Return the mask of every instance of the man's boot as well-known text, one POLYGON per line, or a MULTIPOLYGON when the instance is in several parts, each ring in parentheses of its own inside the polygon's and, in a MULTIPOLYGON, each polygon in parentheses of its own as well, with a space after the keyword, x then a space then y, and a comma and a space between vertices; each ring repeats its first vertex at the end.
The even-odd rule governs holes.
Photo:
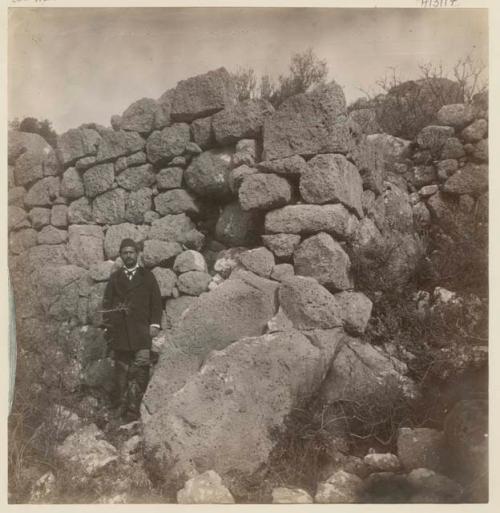
POLYGON ((127 421, 132 421, 140 419, 140 406, 149 381, 149 366, 138 366, 133 364, 130 366, 129 373, 128 394, 127 411, 125 417, 127 421))
POLYGON ((120 417, 126 413, 127 405, 128 381, 129 367, 125 362, 118 360, 114 360, 114 387, 112 397, 112 407, 115 411, 113 416, 120 417))

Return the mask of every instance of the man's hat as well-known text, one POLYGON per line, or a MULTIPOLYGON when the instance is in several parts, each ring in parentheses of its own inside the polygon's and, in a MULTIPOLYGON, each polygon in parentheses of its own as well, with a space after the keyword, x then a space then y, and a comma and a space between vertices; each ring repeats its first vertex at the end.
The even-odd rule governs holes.
POLYGON ((123 239, 120 245, 119 251, 121 252, 123 248, 127 247, 131 247, 135 249, 138 253, 139 249, 137 244, 133 239, 129 238, 124 238, 126 239, 123 239))

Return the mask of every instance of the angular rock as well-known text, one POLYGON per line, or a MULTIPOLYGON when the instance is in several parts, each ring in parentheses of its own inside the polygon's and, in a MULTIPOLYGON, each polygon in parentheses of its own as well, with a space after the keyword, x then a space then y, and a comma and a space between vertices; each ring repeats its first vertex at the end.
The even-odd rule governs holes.
POLYGON ((122 189, 117 188, 97 196, 92 203, 92 215, 96 223, 103 224, 116 224, 123 223, 125 219, 127 192, 122 189))
POLYGON ((469 143, 473 143, 479 141, 487 136, 488 130, 488 122, 484 119, 478 119, 472 123, 461 131, 461 135, 465 142, 469 143))
POLYGON ((377 471, 388 472, 397 472, 400 468, 400 463, 398 458, 395 454, 389 453, 369 453, 364 458, 364 463, 373 469, 377 471))
POLYGON ((100 262, 104 260, 103 244, 104 240, 103 230, 100 226, 80 225, 71 225, 68 229, 69 240, 68 243, 68 258, 71 263, 88 269, 92 264, 100 262))
POLYGON ((173 121, 179 121, 190 122, 198 118, 204 118, 236 103, 236 92, 234 82, 230 75, 225 68, 222 67, 215 70, 179 82, 176 87, 173 95, 171 117, 173 121))
POLYGON ((362 335, 365 331, 367 325, 370 318, 373 304, 370 299, 360 292, 344 291, 334 295, 335 299, 339 305, 344 328, 346 332, 356 335, 362 335))
POLYGON ((480 161, 488 162, 488 139, 483 139, 474 145, 474 149, 472 155, 474 158, 480 161))
POLYGON ((358 224, 357 218, 352 214, 341 204, 333 205, 289 205, 267 213, 265 217, 265 229, 266 233, 312 234, 320 232, 325 232, 343 239, 348 238, 355 232, 358 224))
POLYGON ((267 100, 261 99, 249 99, 226 108, 212 116, 212 127, 217 144, 222 145, 227 145, 232 144, 241 139, 248 138, 256 138, 260 136, 263 124, 266 117, 274 112, 274 108, 267 100))
POLYGON ((152 204, 152 190, 148 188, 142 188, 135 191, 131 191, 128 195, 126 200, 125 221, 137 224, 141 224, 145 222, 145 214, 151 210, 152 204))
POLYGON ((111 226, 107 229, 104 240, 104 251, 107 259, 116 259, 119 255, 119 248, 123 239, 130 238, 140 245, 148 237, 149 227, 145 226, 139 226, 129 223, 123 223, 111 226))
POLYGON ((446 126, 429 125, 422 129, 415 140, 419 145, 422 148, 430 150, 432 155, 435 157, 439 156, 444 145, 448 138, 453 137, 454 133, 454 128, 446 126))
POLYGON ((267 249, 263 247, 259 248, 253 249, 240 253, 237 258, 244 267, 260 276, 267 278, 269 277, 275 264, 273 254, 267 249))
POLYGON ((95 475, 102 470, 118 459, 118 452, 114 446, 102 439, 103 434, 93 423, 80 429, 73 434, 67 437, 63 444, 56 448, 56 455, 65 463, 73 464, 79 470, 90 476, 95 475))
MULTIPOLYGON (((252 474, 266 461, 276 442, 269 433, 283 428, 285 419, 295 407, 301 407, 300 394, 312 394, 321 381, 322 357, 320 350, 311 344, 305 336, 296 331, 268 334, 254 338, 243 338, 225 348, 209 354, 200 371, 196 370, 182 389, 172 396, 164 395, 163 408, 157 410, 145 420, 145 435, 146 449, 163 469, 167 460, 174 475, 196 471, 202 472, 211 468, 223 476, 230 474, 252 474), (267 401, 258 400, 265 396, 267 401)), ((209 297, 217 293, 226 283, 235 284, 238 280, 229 280, 207 295, 209 297)), ((202 298, 188 313, 184 321, 195 311, 202 301, 202 298)), ((158 369, 153 377, 153 382, 158 374, 158 369)))
POLYGON ((114 269, 114 262, 110 260, 107 261, 99 262, 91 265, 89 271, 89 275, 92 280, 98 282, 107 281, 114 269))
POLYGON ((257 288, 237 279, 231 279, 225 281, 209 293, 201 295, 184 314, 184 318, 175 329, 170 338, 170 343, 165 348, 146 393, 145 400, 148 411, 153 415, 159 412, 168 398, 187 383, 198 370, 201 362, 212 350, 220 350, 242 337, 261 335, 265 330, 268 322, 275 314, 277 307, 275 294, 278 284, 267 280, 269 288, 257 288))
POLYGON ((68 263, 66 245, 38 245, 30 248, 28 251, 28 265, 25 270, 28 272, 32 269, 46 268, 49 265, 63 266, 68 263))
POLYGON ((192 478, 187 481, 182 489, 177 492, 177 504, 234 504, 235 501, 228 489, 222 483, 220 476, 212 470, 209 470, 192 478))
POLYGON ((283 264, 279 264, 274 266, 270 276, 271 279, 278 281, 283 281, 290 277, 294 276, 295 272, 293 266, 290 264, 285 263, 283 264))
POLYGON ((86 196, 92 198, 111 189, 114 181, 114 168, 113 164, 109 163, 107 164, 102 164, 88 169, 83 175, 83 182, 86 196))
POLYGON ((252 245, 257 241, 258 235, 262 230, 262 220, 260 215, 256 212, 243 211, 238 201, 226 205, 223 210, 217 222, 215 231, 217 240, 229 246, 239 246, 252 245))
POLYGON ((202 254, 196 251, 192 250, 187 250, 177 255, 172 269, 178 273, 183 273, 191 271, 207 272, 207 265, 204 258, 202 254))
POLYGON ((14 254, 20 254, 37 244, 37 232, 31 228, 27 228, 14 232, 9 235, 9 251, 14 254))
POLYGON ((263 161, 257 164, 259 171, 269 173, 287 176, 301 176, 307 169, 307 162, 299 155, 293 155, 293 156, 280 159, 263 161))
POLYGON ((165 192, 158 194, 154 199, 155 210, 162 216, 169 214, 178 214, 185 213, 189 215, 198 215, 200 212, 200 204, 197 198, 184 189, 172 189, 165 192))
POLYGON ((80 158, 98 154, 97 153, 97 149, 100 143, 101 138, 98 132, 92 129, 82 128, 77 129, 71 129, 59 136, 57 142, 57 151, 60 159, 63 165, 67 166, 73 163, 80 158))
POLYGON ((60 230, 50 225, 43 228, 38 234, 38 244, 61 244, 65 242, 68 238, 68 232, 65 230, 60 230))
POLYGON ((230 170, 231 154, 225 150, 208 150, 193 159, 191 163, 184 173, 184 179, 188 188, 198 195, 212 199, 223 200, 229 198, 231 194, 228 183, 228 178, 230 170))
POLYGON ((61 228, 66 228, 68 224, 68 207, 65 205, 54 205, 51 210, 51 224, 56 227, 61 228))
POLYGON ((459 129, 464 127, 473 121, 475 114, 473 106, 462 103, 454 104, 443 105, 437 113, 437 119, 440 124, 450 126, 459 129))
POLYGON ((49 224, 50 224, 51 210, 46 208, 34 207, 36 208, 31 209, 28 216, 34 229, 40 229, 49 224))
POLYGON ((194 296, 198 296, 202 293, 208 290, 208 286, 211 280, 211 275, 206 272, 200 271, 188 271, 181 274, 178 278, 177 282, 177 286, 180 292, 189 295, 194 296))
POLYGON ((340 244, 334 240, 331 236, 325 233, 320 233, 304 240, 295 250, 293 258, 294 262, 295 274, 315 278, 319 283, 332 290, 345 290, 353 287, 353 282, 350 273, 350 260, 340 244))
POLYGON ((129 167, 116 177, 116 181, 120 187, 130 191, 135 191, 144 187, 149 187, 154 184, 156 177, 151 164, 145 164, 145 165, 133 167, 129 167))
POLYGON ((152 271, 158 283, 160 290, 161 296, 162 298, 169 297, 173 296, 173 290, 176 285, 177 279, 176 274, 172 270, 159 267, 155 267, 152 271))
POLYGON ((268 210, 285 205, 291 200, 291 187, 287 180, 274 174, 259 173, 249 175, 244 178, 238 192, 240 205, 245 210, 268 210))
POLYGON ((52 205, 59 196, 60 186, 60 179, 57 177, 45 177, 34 184, 28 191, 24 199, 25 205, 29 208, 37 206, 43 207, 52 205))
POLYGON ((164 169, 157 173, 156 178, 157 186, 160 191, 164 190, 181 188, 184 170, 180 167, 168 167, 164 169))
POLYGON ((463 146, 459 139, 455 137, 451 137, 447 139, 442 148, 440 156, 441 159, 459 159, 465 156, 465 151, 463 146))
POLYGON ((361 200, 362 190, 362 180, 356 167, 351 163, 342 155, 318 155, 312 158, 308 163, 308 169, 300 176, 300 192, 303 199, 309 203, 321 204, 331 202, 341 202, 348 208, 355 211, 359 218, 363 216, 361 200))
POLYGON ((161 129, 171 124, 171 115, 172 103, 175 90, 176 89, 172 88, 164 92, 157 101, 159 106, 159 108, 156 113, 154 125, 154 128, 161 129))
POLYGON ((159 106, 157 101, 149 98, 143 98, 131 104, 123 113, 121 117, 120 128, 124 130, 134 131, 144 134, 151 132, 155 126, 155 122, 159 106))
POLYGON ((451 177, 446 180, 443 187, 443 191, 453 194, 467 194, 473 196, 478 196, 488 190, 488 166, 484 164, 479 165, 471 163, 467 163, 464 167, 455 172, 451 177))
POLYGON ((280 304, 284 313, 292 322, 296 329, 306 330, 320 328, 326 329, 342 326, 341 313, 338 305, 333 295, 331 294, 315 280, 310 278, 296 276, 283 282, 280 287, 279 294, 280 304))
POLYGON ((84 171, 93 166, 96 165, 96 160, 97 160, 95 156, 87 156, 89 157, 84 157, 76 161, 74 165, 75 169, 80 172, 84 171))
POLYGON ((293 488, 279 487, 273 489, 272 494, 272 504, 313 504, 313 499, 307 492, 302 489, 298 488, 293 488))
POLYGON ((268 235, 262 235, 262 241, 267 248, 278 258, 286 258, 291 257, 295 249, 300 243, 301 238, 300 235, 280 233, 282 234, 268 235))
MULTIPOLYGON (((370 418, 370 421, 377 422, 386 419, 389 412, 402 401, 416 397, 416 389, 411 380, 404 375, 407 371, 405 364, 385 353, 377 347, 350 337, 346 337, 337 352, 331 366, 330 371, 322 385, 321 396, 325 402, 331 404, 337 401, 350 401, 354 404, 359 404, 366 418, 370 418)), ((399 458, 403 462, 400 454, 398 453, 399 458)))
POLYGON ((333 81, 328 84, 317 87, 314 91, 293 96, 285 100, 280 106, 277 111, 265 119, 264 125, 263 160, 270 160, 282 158, 294 155, 313 155, 319 153, 347 153, 353 144, 352 136, 349 130, 349 122, 346 113, 345 97, 341 87, 333 81))
POLYGON ((89 201, 86 197, 83 197, 71 203, 68 208, 68 220, 69 224, 87 224, 94 223, 94 219, 92 213, 92 207, 89 201))
POLYGON ((413 176, 412 181, 415 187, 418 188, 434 183, 437 181, 436 169, 432 166, 417 166, 412 169, 413 176))
POLYGON ((319 484, 316 494, 314 499, 315 503, 327 504, 334 503, 352 503, 361 502, 362 480, 357 476, 341 470, 339 470, 327 479, 328 480, 319 484))
POLYGON ((156 239, 171 242, 177 242, 184 245, 190 249, 200 250, 204 241, 204 235, 200 232, 196 230, 196 227, 186 214, 179 214, 177 215, 167 215, 157 220, 153 221, 149 232, 148 239, 156 239))
POLYGON ((169 261, 182 252, 182 246, 176 242, 168 242, 157 240, 144 240, 144 246, 142 256, 142 260, 145 267, 150 267, 163 266, 167 265, 169 261))
POLYGON ((190 139, 190 132, 189 125, 183 123, 179 123, 167 127, 160 131, 155 131, 147 138, 146 151, 148 159, 151 163, 156 164, 170 161, 175 157, 183 154, 190 139))
POLYGON ((146 143, 144 139, 136 132, 129 132, 122 130, 115 131, 112 129, 99 129, 101 137, 96 158, 96 163, 108 161, 117 159, 119 157, 132 154, 143 149, 146 143))
POLYGON ((24 209, 16 206, 8 206, 8 226, 9 230, 18 230, 22 228, 29 228, 31 225, 28 219, 28 215, 24 209))

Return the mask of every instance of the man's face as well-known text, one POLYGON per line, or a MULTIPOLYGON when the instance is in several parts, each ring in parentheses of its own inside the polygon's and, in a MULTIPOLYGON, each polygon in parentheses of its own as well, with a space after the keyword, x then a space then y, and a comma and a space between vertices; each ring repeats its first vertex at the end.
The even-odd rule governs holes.
POLYGON ((136 265, 138 257, 138 255, 136 249, 132 247, 125 246, 122 250, 121 249, 120 255, 124 264, 127 268, 132 268, 136 265))

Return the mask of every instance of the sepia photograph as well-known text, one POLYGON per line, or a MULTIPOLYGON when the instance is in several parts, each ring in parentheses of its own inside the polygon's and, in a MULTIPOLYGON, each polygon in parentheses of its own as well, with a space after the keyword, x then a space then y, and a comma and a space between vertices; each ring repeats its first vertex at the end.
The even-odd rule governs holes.
POLYGON ((491 501, 489 433, 489 317, 491 284, 489 274, 489 141, 490 8, 456 0, 410 0, 400 7, 270 6, 69 5, 69 1, 15 1, 6 8, 6 195, 8 283, 8 395, 5 460, 8 505, 140 505, 333 505, 486 505, 491 501))

